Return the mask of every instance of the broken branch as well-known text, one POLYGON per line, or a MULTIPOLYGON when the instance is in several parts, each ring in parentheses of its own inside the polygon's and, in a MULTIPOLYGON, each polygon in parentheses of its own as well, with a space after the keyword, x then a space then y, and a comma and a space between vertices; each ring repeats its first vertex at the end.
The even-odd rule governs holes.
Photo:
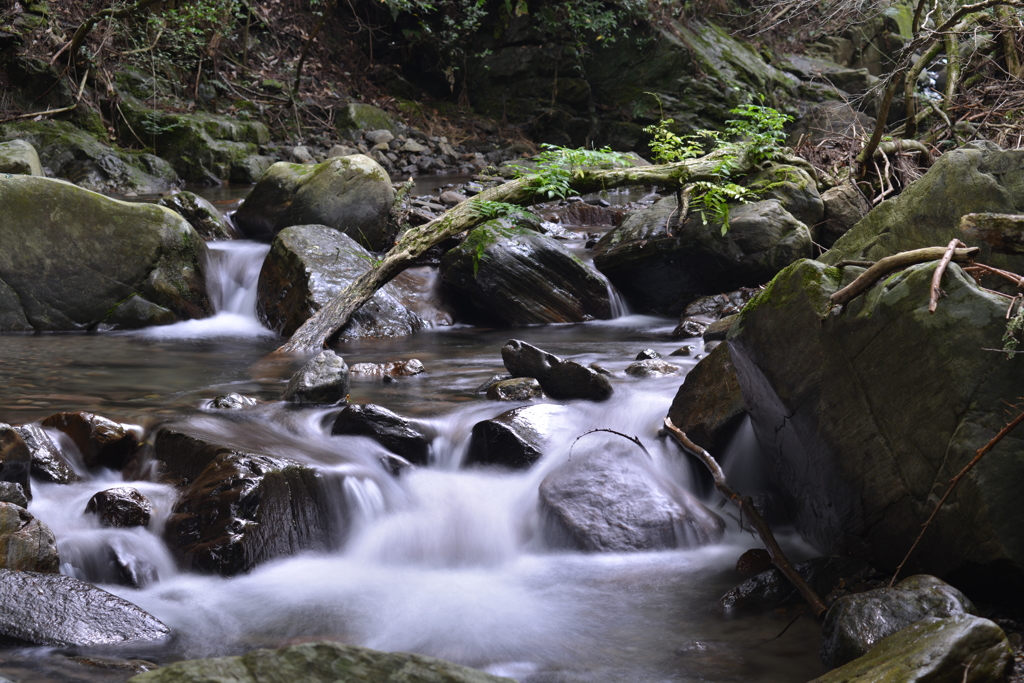
POLYGON ((936 312, 939 298, 941 294, 941 281, 955 250, 959 247, 965 248, 968 246, 959 240, 954 238, 947 247, 946 251, 941 260, 933 275, 930 292, 930 297, 928 310, 932 315, 936 312))

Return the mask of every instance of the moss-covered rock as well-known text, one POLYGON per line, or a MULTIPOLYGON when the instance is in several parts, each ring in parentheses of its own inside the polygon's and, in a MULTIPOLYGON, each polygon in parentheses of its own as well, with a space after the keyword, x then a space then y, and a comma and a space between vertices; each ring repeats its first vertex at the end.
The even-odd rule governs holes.
POLYGON ((61 181, 31 176, 0 177, 0 203, 4 208, 4 219, 0 224, 0 318, 5 330, 33 329, 41 331, 86 330, 109 325, 134 327, 210 315, 211 307, 205 289, 205 243, 182 217, 161 206, 119 202, 61 181), (126 316, 119 310, 126 304, 151 312, 150 317, 126 316))
POLYGON ((351 102, 336 111, 335 124, 339 132, 344 132, 385 129, 397 135, 401 127, 384 111, 374 106, 361 103, 351 102))
POLYGON ((394 238, 394 229, 388 220, 395 196, 389 177, 382 167, 371 158, 359 154, 343 157, 335 157, 316 165, 309 165, 280 162, 273 165, 264 175, 234 216, 235 225, 249 238, 268 240, 286 227, 311 224, 325 225, 348 235, 367 248, 377 251, 388 249, 394 238))
POLYGON ((39 176, 44 176, 38 155, 34 147, 24 140, 13 140, 5 143, 0 143, 0 174, 19 174, 39 176))

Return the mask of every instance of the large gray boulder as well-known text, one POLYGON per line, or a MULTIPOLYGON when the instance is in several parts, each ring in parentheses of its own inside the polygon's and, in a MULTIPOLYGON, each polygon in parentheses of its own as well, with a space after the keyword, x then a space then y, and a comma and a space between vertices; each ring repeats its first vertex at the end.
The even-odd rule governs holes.
POLYGON ((16 139, 8 142, 0 142, 0 174, 20 174, 38 176, 44 176, 37 152, 31 144, 23 140, 16 139))
MULTIPOLYGON (((890 277, 838 311, 830 312, 829 296, 863 269, 829 267, 811 260, 790 266, 745 307, 729 336, 730 351, 755 432, 777 485, 796 512, 796 525, 802 535, 824 553, 866 555, 878 569, 892 569, 900 562, 952 479, 1007 422, 1006 403, 1017 399, 1024 379, 1024 357, 1007 362, 1003 355, 987 350, 1000 348, 1006 327, 1006 300, 980 289, 957 265, 951 265, 942 281, 945 293, 934 315, 927 312, 931 281, 937 262, 917 265, 890 277)), ((1020 524, 1018 482, 1024 479, 1024 441, 1012 434, 1003 440, 961 481, 924 536, 905 570, 942 576, 959 569, 1024 570, 1024 525, 1020 524)))
POLYGON ((441 262, 442 279, 446 286, 466 300, 478 314, 505 324, 516 325, 580 322, 611 318, 611 306, 607 284, 601 277, 556 240, 499 218, 475 228, 460 246, 447 252, 441 262))
POLYGON ((138 675, 130 679, 131 683, 256 683, 275 681, 302 681, 306 683, 513 683, 512 679, 500 677, 427 656, 403 653, 387 653, 356 646, 330 642, 313 642, 295 645, 277 650, 254 650, 243 656, 176 662, 164 668, 138 675))
POLYGON ((60 565, 55 536, 47 526, 22 507, 12 503, 2 502, 0 506, 0 568, 7 570, 48 573, 58 573, 60 565))
POLYGON ((4 206, 4 217, 0 225, 0 331, 43 331, 88 330, 100 327, 136 328, 158 323, 209 316, 212 311, 205 287, 206 245, 190 225, 173 211, 153 205, 117 201, 64 182, 31 176, 0 177, 0 206, 4 206))
MULTIPOLYGON (((374 257, 348 235, 322 225, 301 225, 283 229, 275 238, 261 270, 257 288, 257 312, 262 321, 280 334, 289 336, 305 321, 335 297, 357 277, 372 267, 374 257)), ((422 329, 426 323, 402 303, 408 295, 398 284, 393 282, 384 286, 365 304, 359 308, 337 334, 339 339, 377 338, 404 336, 422 329)))
POLYGON ((349 369, 343 358, 328 349, 323 351, 303 365, 291 378, 282 397, 286 401, 297 403, 320 404, 334 404, 346 401, 349 390, 349 369))
POLYGON ((759 201, 731 206, 728 231, 723 236, 721 223, 703 217, 694 209, 681 225, 676 225, 680 210, 675 195, 662 199, 652 206, 629 215, 621 226, 603 237, 596 246, 595 266, 631 301, 645 309, 667 315, 678 315, 697 297, 764 284, 783 268, 798 259, 811 257, 811 235, 808 227, 821 219, 823 207, 813 179, 801 168, 781 165, 750 179, 750 184, 766 190, 759 201))
POLYGON ((1013 657, 1005 634, 999 626, 989 620, 969 615, 961 615, 945 619, 928 617, 886 638, 867 654, 816 679, 811 683, 866 683, 880 681, 898 681, 902 683, 987 683, 1002 681, 1013 657))
POLYGON ((131 603, 89 584, 67 576, 23 571, 0 570, 0 635, 29 644, 59 647, 83 647, 153 642, 163 640, 170 635, 169 629, 155 618, 131 603))
POLYGON ((553 547, 605 552, 622 552, 674 548, 693 548, 717 541, 724 532, 725 522, 683 489, 668 484, 654 473, 648 456, 635 448, 609 444, 587 450, 578 443, 571 459, 550 473, 539 486, 540 511, 546 542, 553 547))
POLYGON ((268 240, 284 228, 297 225, 312 224, 326 225, 348 235, 368 249, 379 251, 388 249, 395 235, 387 220, 395 198, 391 181, 383 168, 372 159, 362 154, 344 157, 335 157, 316 165, 308 165, 279 162, 270 167, 234 216, 235 223, 245 236, 256 239, 268 240))

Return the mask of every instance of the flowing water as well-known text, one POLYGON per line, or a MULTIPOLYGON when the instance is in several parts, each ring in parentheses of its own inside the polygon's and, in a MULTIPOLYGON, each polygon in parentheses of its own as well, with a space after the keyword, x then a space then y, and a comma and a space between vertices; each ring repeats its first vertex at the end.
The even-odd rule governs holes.
MULTIPOLYGON (((335 482, 338 513, 356 521, 338 549, 272 561, 243 576, 227 579, 180 571, 159 538, 176 493, 166 484, 132 482, 155 506, 149 529, 104 529, 82 511, 92 494, 117 484, 118 474, 85 472, 84 482, 66 486, 35 484, 30 511, 55 530, 64 573, 94 582, 151 612, 175 632, 170 643, 126 652, 85 653, 160 661, 241 653, 248 649, 326 638, 387 650, 409 651, 442 657, 530 683, 806 681, 819 675, 817 625, 805 617, 776 639, 793 615, 770 614, 729 619, 716 610, 720 594, 743 579, 733 569, 739 554, 760 544, 732 522, 723 542, 693 550, 605 554, 553 551, 538 533, 537 488, 543 477, 576 450, 622 446, 621 436, 587 431, 600 428, 638 436, 651 455, 651 468, 667 483, 702 491, 694 465, 656 433, 682 378, 633 379, 621 373, 641 349, 653 348, 666 357, 684 342, 668 340, 675 321, 629 314, 601 322, 502 329, 440 326, 403 339, 353 341, 334 347, 350 363, 419 358, 428 371, 393 383, 353 379, 352 401, 380 404, 420 422, 434 436, 431 465, 391 478, 378 465, 381 447, 362 437, 331 436, 329 426, 339 409, 286 409, 277 399, 298 363, 274 365, 258 362, 280 342, 255 319, 255 280, 267 246, 236 241, 213 245, 211 291, 218 315, 210 319, 132 333, 89 335, 0 336, 0 420, 20 424, 63 410, 87 410, 148 429, 169 421, 185 422, 193 432, 310 463, 335 482), (527 472, 460 468, 472 426, 517 405, 486 401, 474 389, 503 368, 499 348, 513 336, 584 364, 596 362, 612 371, 615 393, 608 402, 550 402, 548 446, 544 458, 527 472), (266 401, 250 411, 224 413, 203 409, 209 398, 233 391, 266 401), (108 560, 110 549, 130 568, 142 589, 120 586, 108 560)), ((61 652, 31 648, 0 650, 0 675, 14 681, 125 681, 127 670, 83 668, 61 652)), ((725 469, 746 494, 768 484, 748 425, 723 455, 725 469)), ((796 540, 783 535, 784 544, 798 557, 811 551, 796 540)), ((696 360, 672 357, 688 369, 696 360)))

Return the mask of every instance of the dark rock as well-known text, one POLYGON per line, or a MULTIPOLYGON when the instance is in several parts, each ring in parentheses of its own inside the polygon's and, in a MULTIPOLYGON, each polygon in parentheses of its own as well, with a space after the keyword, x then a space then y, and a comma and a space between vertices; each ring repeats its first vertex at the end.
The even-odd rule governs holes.
POLYGON ((688 372, 673 401, 668 414, 673 423, 698 445, 713 453, 719 453, 735 432, 746 414, 746 407, 728 346, 724 344, 714 349, 688 372))
POLYGON ((668 355, 672 356, 689 357, 694 354, 695 347, 691 345, 685 345, 675 350, 668 355))
POLYGON ((28 447, 19 432, 14 428, 4 423, 0 423, 0 480, 19 484, 28 500, 32 499, 30 476, 32 461, 31 454, 28 447))
POLYGON ((476 388, 475 393, 481 394, 486 394, 490 387, 498 383, 512 378, 512 376, 508 374, 501 374, 499 375, 494 375, 476 388))
POLYGON ((139 445, 138 438, 134 431, 127 430, 120 424, 106 418, 88 412, 63 412, 49 416, 40 423, 42 427, 55 429, 67 435, 78 449, 86 466, 91 468, 102 467, 119 470, 125 466, 139 445))
POLYGON ((618 226, 622 221, 625 215, 624 209, 618 208, 608 208, 596 206, 581 202, 576 202, 568 205, 557 214, 564 225, 579 226, 618 226))
POLYGON ((656 351, 652 349, 646 349, 637 354, 635 360, 638 361, 656 359, 660 359, 661 355, 656 351))
POLYGON ((377 441, 396 454, 415 464, 428 465, 430 449, 430 439, 410 421, 381 406, 369 404, 347 406, 337 417, 332 428, 332 434, 367 436, 377 441))
POLYGON ((563 547, 587 551, 617 552, 671 548, 691 548, 714 542, 721 538, 725 528, 725 523, 682 488, 667 485, 652 471, 648 456, 630 447, 609 444, 602 448, 587 450, 577 444, 572 459, 549 474, 540 485, 540 511, 546 540, 552 547, 563 547))
POLYGON ((169 636, 170 630, 155 618, 129 602, 91 585, 67 576, 31 572, 0 570, 0 635, 30 644, 60 647, 84 647, 161 641, 169 636))
POLYGON ((361 154, 346 157, 335 157, 316 165, 291 164, 280 162, 271 166, 233 217, 234 223, 246 237, 268 240, 286 227, 313 224, 324 225, 346 234, 366 249, 386 250, 394 239, 395 229, 387 220, 394 201, 394 191, 387 173, 372 159, 361 154))
POLYGON ((885 587, 842 597, 830 607, 822 625, 822 664, 829 669, 839 667, 864 655, 883 639, 927 617, 946 618, 975 612, 974 606, 960 591, 932 576, 918 575, 905 579, 891 588, 885 587))
POLYGON ((258 400, 254 398, 234 393, 217 396, 209 402, 209 408, 221 410, 241 410, 258 405, 258 400))
POLYGON ((291 378, 281 399, 295 403, 334 404, 346 401, 349 391, 349 369, 344 360, 330 350, 325 350, 309 361, 291 378))
POLYGON ((460 246, 446 253, 441 262, 441 272, 444 284, 466 299, 481 315, 512 325, 577 322, 611 318, 611 306, 607 285, 604 280, 557 241, 522 227, 514 227, 505 219, 498 219, 475 228, 460 246))
POLYGON ((890 636, 881 642, 868 654, 816 679, 811 683, 845 683, 849 681, 899 681, 909 683, 984 683, 1003 680, 1012 660, 1012 652, 1001 628, 989 620, 967 615, 962 615, 946 619, 926 618, 890 636))
POLYGON ((564 407, 546 404, 515 408, 492 419, 479 422, 473 427, 465 462, 466 465, 480 464, 501 466, 513 469, 526 469, 542 457, 546 439, 551 432, 552 422, 564 418, 564 407))
POLYGON ((209 683, 215 678, 218 683, 256 683, 260 681, 303 681, 307 683, 514 683, 512 679, 495 676, 435 658, 414 654, 381 652, 361 647, 330 642, 310 642, 275 650, 254 650, 243 656, 177 662, 163 668, 141 674, 130 679, 130 683, 209 683))
MULTIPOLYGON (((747 580, 727 592, 719 601, 720 608, 727 613, 732 613, 753 610, 770 610, 802 603, 804 599, 779 570, 772 568, 747 580)), ((868 583, 883 577, 861 559, 830 556, 817 558, 795 565, 795 569, 823 600, 836 589, 860 586, 876 587, 868 583)))
POLYGON ((465 195, 450 190, 442 193, 439 197, 441 203, 447 206, 454 206, 466 200, 465 195))
MULTIPOLYGON (((257 311, 260 318, 268 327, 285 336, 290 336, 310 317, 334 298, 357 277, 372 267, 374 257, 347 235, 322 225, 306 225, 287 228, 277 235, 265 260, 259 277, 257 311)), ((337 332, 337 339, 377 338, 403 336, 423 329, 425 322, 401 303, 408 295, 396 282, 386 285, 354 313, 350 321, 337 332)))
POLYGON ((40 331, 89 330, 99 327, 141 327, 157 323, 208 316, 213 312, 205 288, 206 245, 186 221, 168 209, 148 204, 119 202, 61 181, 31 176, 16 176, 0 180, 0 204, 5 208, 0 233, 5 247, 0 251, 0 331, 40 331))
POLYGON ((0 481, 0 502, 10 503, 23 508, 27 508, 29 501, 20 483, 5 481, 0 481))
POLYGON ((686 317, 674 330, 671 335, 673 339, 701 338, 706 330, 707 325, 686 317))
POLYGON ((411 359, 404 361, 396 361, 377 364, 373 363, 365 363, 353 364, 350 368, 351 374, 375 377, 401 377, 414 376, 422 373, 425 369, 421 361, 417 359, 411 359))
POLYGON ((847 183, 836 186, 824 192, 821 196, 824 207, 824 220, 816 228, 816 242, 826 248, 831 248, 837 240, 868 214, 871 208, 870 204, 859 188, 852 184, 847 183))
POLYGON ((997 253, 1010 254, 1024 254, 1024 215, 992 213, 970 213, 961 217, 960 228, 964 235, 990 244, 997 253))
POLYGON ((330 494, 320 473, 295 461, 208 444, 207 449, 219 451, 216 457, 182 493, 165 527, 164 537, 172 551, 187 568, 229 576, 246 572, 262 562, 308 550, 324 550, 331 546, 339 534, 331 514, 330 494))
POLYGON ((529 377, 522 377, 503 380, 490 385, 486 392, 486 397, 491 400, 510 401, 527 401, 544 396, 541 385, 536 379, 529 377))
POLYGON ((199 196, 187 191, 180 191, 171 196, 161 198, 158 203, 174 211, 180 215, 206 240, 222 240, 234 238, 234 232, 220 213, 210 202, 199 196))
POLYGON ((711 323, 705 330, 703 336, 705 342, 725 340, 739 314, 734 314, 711 323))
POLYGON ((546 394, 556 399, 573 399, 604 400, 611 396, 613 390, 609 380, 604 376, 573 361, 565 360, 519 340, 510 340, 501 350, 502 356, 506 369, 515 377, 532 377, 538 380, 546 394))
POLYGON ((129 487, 116 487, 96 493, 89 501, 85 509, 85 514, 96 514, 99 518, 102 525, 110 527, 125 527, 148 526, 152 512, 152 503, 136 489, 129 487))
POLYGON ((62 484, 73 483, 81 479, 64 457, 57 445, 45 430, 36 423, 29 423, 14 428, 22 436, 32 456, 31 475, 47 482, 62 484))
POLYGON ((60 565, 55 536, 49 528, 25 509, 17 504, 5 502, 0 504, 0 569, 29 572, 58 573, 60 565))
POLYGON ((625 368, 625 373, 630 376, 641 378, 657 377, 678 374, 683 371, 681 367, 660 359, 638 360, 625 368))
POLYGON ((750 573, 759 574, 763 572, 768 571, 772 568, 772 562, 770 553, 766 550, 762 548, 754 548, 744 552, 737 561, 736 567, 736 571, 740 573, 750 573))

